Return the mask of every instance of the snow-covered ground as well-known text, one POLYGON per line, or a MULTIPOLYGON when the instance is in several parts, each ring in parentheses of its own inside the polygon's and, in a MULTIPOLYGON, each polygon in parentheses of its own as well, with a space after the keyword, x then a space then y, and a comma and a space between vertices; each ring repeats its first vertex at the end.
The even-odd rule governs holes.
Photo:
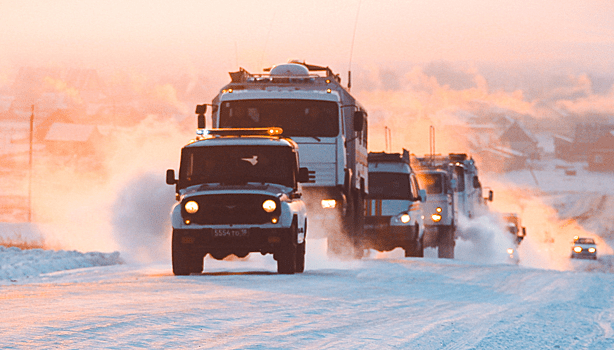
MULTIPOLYGON (((176 277, 171 274, 169 237, 155 240, 150 227, 159 226, 172 200, 172 190, 159 190, 148 173, 128 184, 113 206, 123 214, 112 219, 121 236, 118 252, 83 252, 72 250, 0 248, 0 335, 0 348, 200 348, 265 349, 273 348, 344 349, 371 348, 450 349, 614 349, 614 264, 611 234, 614 215, 614 185, 611 174, 589 173, 583 164, 563 164, 577 169, 576 176, 567 176, 556 161, 543 161, 528 170, 504 174, 483 174, 482 183, 496 191, 492 211, 520 213, 528 234, 519 248, 520 265, 509 262, 505 251, 511 241, 496 223, 496 215, 489 215, 464 223, 469 239, 457 241, 455 260, 437 259, 436 251, 428 248, 423 259, 404 258, 401 250, 385 253, 372 252, 361 261, 341 261, 327 257, 325 239, 308 239, 305 274, 277 275, 273 257, 251 254, 248 259, 218 261, 207 258, 203 275, 176 277), (569 257, 573 235, 587 235, 598 239, 599 259, 595 261, 572 261, 569 257), (142 202, 143 194, 171 199, 161 205, 142 202), (140 252, 157 247, 158 251, 145 259, 140 252), (150 205, 164 207, 158 213, 150 205)), ((49 247, 58 237, 47 232, 62 230, 62 226, 0 222, 0 241, 31 247, 49 247)), ((96 236, 96 227, 80 231, 83 237, 96 236)))

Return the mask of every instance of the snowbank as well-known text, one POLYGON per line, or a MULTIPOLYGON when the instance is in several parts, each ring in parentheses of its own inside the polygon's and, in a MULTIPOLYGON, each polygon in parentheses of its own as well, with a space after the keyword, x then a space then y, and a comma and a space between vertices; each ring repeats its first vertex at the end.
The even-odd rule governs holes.
POLYGON ((58 251, 38 249, 31 249, 25 250, 15 247, 8 248, 0 245, 0 285, 15 282, 21 279, 35 277, 45 273, 71 269, 122 264, 119 252, 107 253, 94 252, 82 253, 75 251, 58 251))

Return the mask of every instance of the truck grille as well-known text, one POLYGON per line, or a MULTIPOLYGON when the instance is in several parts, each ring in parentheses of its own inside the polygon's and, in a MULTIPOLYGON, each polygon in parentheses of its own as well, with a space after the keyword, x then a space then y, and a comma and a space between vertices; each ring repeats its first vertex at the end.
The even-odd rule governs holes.
POLYGON ((189 219, 192 223, 202 225, 219 225, 242 224, 261 224, 270 223, 272 218, 280 216, 280 201, 275 197, 266 195, 248 194, 238 194, 234 195, 225 194, 195 196, 184 199, 184 202, 191 200, 196 201, 199 205, 199 210, 193 214, 186 213, 182 202, 182 214, 185 219, 189 219), (262 203, 268 199, 274 200, 277 204, 276 210, 271 213, 266 213, 262 207, 262 203))

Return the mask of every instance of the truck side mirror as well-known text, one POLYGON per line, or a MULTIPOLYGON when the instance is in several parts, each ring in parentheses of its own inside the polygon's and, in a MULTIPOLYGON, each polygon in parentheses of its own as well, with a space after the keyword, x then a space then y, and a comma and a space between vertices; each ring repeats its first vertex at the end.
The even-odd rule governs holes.
POLYGON ((420 189, 419 192, 419 200, 422 202, 426 202, 427 198, 427 193, 425 189, 420 189))
POLYGON ((354 131, 358 132, 362 132, 364 122, 365 114, 364 112, 359 110, 354 112, 354 131))
POLYGON ((315 173, 314 171, 310 171, 309 169, 305 167, 300 167, 299 170, 297 181, 299 182, 306 183, 314 182, 315 177, 315 173))
POLYGON ((489 190, 488 200, 492 202, 494 197, 494 192, 491 190, 489 190))
POLYGON ((173 169, 168 169, 166 172, 166 183, 169 185, 173 185, 177 183, 177 181, 175 178, 175 173, 173 169))
POLYGON ((205 112, 206 114, 207 105, 203 104, 204 105, 198 105, 197 104, 195 113, 198 115, 197 118, 197 125, 198 129, 205 129, 206 127, 205 112))

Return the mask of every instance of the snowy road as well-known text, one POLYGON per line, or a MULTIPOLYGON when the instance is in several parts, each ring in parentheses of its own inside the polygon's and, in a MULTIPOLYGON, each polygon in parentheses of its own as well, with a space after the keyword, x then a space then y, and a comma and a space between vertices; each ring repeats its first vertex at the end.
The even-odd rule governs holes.
MULTIPOLYGON (((542 270, 503 264, 481 264, 459 260, 403 258, 365 259, 358 261, 326 261, 311 244, 305 274, 276 275, 274 261, 268 257, 252 256, 246 261, 217 261, 206 259, 204 275, 178 277, 172 276, 170 264, 101 266, 43 274, 23 282, 0 286, 0 349, 58 348, 113 348, 306 349, 360 349, 364 348, 435 349, 614 349, 614 275, 609 273, 542 270)), ((600 262, 578 261, 578 271, 600 262)))

